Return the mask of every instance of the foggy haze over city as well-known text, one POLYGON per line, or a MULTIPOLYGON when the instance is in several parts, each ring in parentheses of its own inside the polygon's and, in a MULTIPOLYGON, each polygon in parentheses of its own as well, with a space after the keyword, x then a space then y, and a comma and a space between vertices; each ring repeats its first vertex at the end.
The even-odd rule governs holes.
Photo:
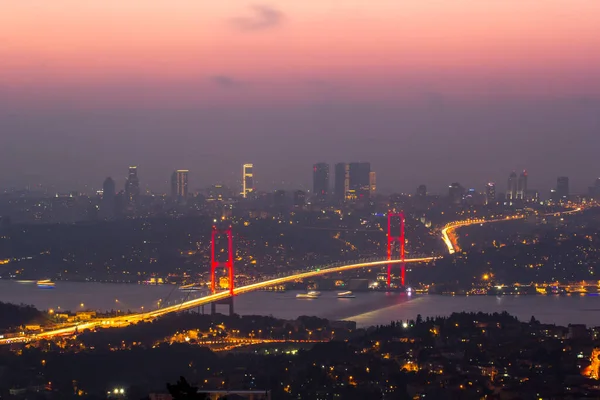
POLYGON ((167 191, 170 171, 179 168, 190 169, 190 185, 193 190, 215 183, 239 184, 240 165, 247 162, 255 163, 257 190, 309 188, 313 162, 370 161, 377 172, 380 192, 413 192, 418 184, 427 184, 431 192, 444 192, 452 181, 480 190, 491 180, 503 187, 511 170, 529 170, 530 185, 546 195, 558 176, 570 176, 573 192, 584 192, 600 173, 600 164, 595 150, 600 143, 600 74, 598 5, 580 0, 568 8, 560 2, 447 2, 435 3, 382 1, 372 8, 357 0, 324 4, 276 1, 253 6, 241 1, 206 5, 186 0, 174 7, 167 1, 159 1, 135 18, 144 1, 129 0, 130 7, 84 4, 70 0, 61 0, 58 5, 40 5, 33 14, 25 3, 10 2, 0 17, 0 129, 3 153, 0 163, 0 186, 53 185, 58 190, 99 189, 104 178, 111 175, 122 188, 128 165, 139 165, 142 188, 160 192, 167 191))
POLYGON ((310 187, 312 162, 326 161, 332 164, 341 160, 368 160, 378 172, 378 184, 383 192, 403 191, 412 193, 418 184, 426 183, 435 192, 444 192, 450 182, 458 181, 480 190, 487 181, 495 181, 503 188, 510 170, 529 169, 532 186, 545 194, 555 184, 557 176, 570 176, 574 191, 584 191, 600 171, 600 162, 597 158, 599 103, 574 99, 566 100, 508 101, 492 100, 481 105, 439 98, 433 101, 425 97, 410 104, 349 104, 316 102, 313 106, 231 109, 91 111, 16 111, 5 116, 0 123, 4 138, 1 177, 2 187, 40 184, 54 185, 61 190, 84 190, 85 185, 98 189, 106 176, 113 176, 122 187, 128 165, 139 165, 143 187, 156 191, 167 191, 170 172, 177 168, 190 168, 191 188, 196 189, 218 182, 233 185, 239 182, 241 163, 252 162, 256 165, 257 187, 264 190, 310 187))
POLYGON ((0 400, 179 400, 600 399, 600 0, 229 0, 0 0, 0 400))

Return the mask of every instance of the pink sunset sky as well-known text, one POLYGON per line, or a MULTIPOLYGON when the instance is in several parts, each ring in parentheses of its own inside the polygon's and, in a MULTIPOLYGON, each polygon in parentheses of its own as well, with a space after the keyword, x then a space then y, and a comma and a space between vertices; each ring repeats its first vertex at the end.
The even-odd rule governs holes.
POLYGON ((94 102, 127 102, 159 98, 218 102, 251 103, 301 99, 324 95, 378 99, 408 96, 415 92, 432 92, 455 96, 490 95, 528 96, 597 95, 600 90, 600 0, 283 0, 252 4, 245 0, 5 0, 0 7, 0 84, 19 101, 44 102, 50 98, 94 102), (118 96, 106 88, 121 87, 118 96), (242 86, 244 91, 222 90, 242 86))
POLYGON ((254 162, 259 190, 310 188, 312 162, 371 161, 381 190, 413 192, 419 184, 428 184, 433 192, 445 193, 451 181, 479 189, 488 181, 497 181, 501 191, 511 170, 529 170, 531 187, 548 194, 559 176, 570 176, 573 189, 582 193, 600 174, 600 39, 600 0, 256 0, 0 0, 0 136, 3 155, 0 159, 0 186, 46 183, 65 189, 93 188, 111 175, 121 188, 128 165, 138 164, 145 189, 167 189, 170 172, 179 168, 190 169, 191 187, 196 189, 218 181, 236 186, 242 163, 254 162))

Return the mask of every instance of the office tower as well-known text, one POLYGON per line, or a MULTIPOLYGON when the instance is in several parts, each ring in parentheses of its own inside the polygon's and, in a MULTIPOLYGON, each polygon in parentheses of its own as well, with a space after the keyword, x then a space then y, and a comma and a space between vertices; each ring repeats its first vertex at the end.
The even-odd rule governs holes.
POLYGON ((329 165, 326 163, 318 163, 313 166, 313 191, 314 195, 318 200, 322 201, 326 199, 329 191, 329 165))
POLYGON ((241 192, 243 198, 248 198, 249 196, 254 190, 253 164, 248 163, 243 165, 242 176, 242 194, 241 192))
POLYGON ((374 198, 376 193, 376 173, 373 171, 371 171, 369 175, 369 194, 370 198, 374 198))
POLYGON ((103 193, 101 205, 101 214, 103 218, 109 219, 114 217, 115 209, 116 188, 115 181, 111 177, 107 177, 103 183, 103 193))
POLYGON ((128 203, 133 204, 137 203, 139 199, 140 191, 140 184, 137 172, 137 166, 130 166, 129 169, 125 187, 125 192, 126 198, 128 203))
POLYGON ((349 168, 349 164, 345 163, 337 163, 335 166, 335 170, 334 195, 336 200, 340 201, 344 201, 349 191, 349 175, 350 173, 349 168))
POLYGON ((567 201, 569 197, 569 178, 567 177, 559 177, 557 180, 556 192, 556 196, 559 202, 560 201, 567 201))
POLYGON ((517 196, 517 176, 516 172, 512 172, 509 176, 506 197, 507 200, 515 200, 517 196))
POLYGON ((526 199, 527 189, 527 181, 528 175, 526 170, 524 170, 519 176, 518 180, 517 185, 516 199, 520 200, 524 200, 526 199))
POLYGON ((370 191, 370 174, 371 172, 370 163, 366 162, 354 162, 349 164, 349 186, 348 199, 355 199, 359 200, 364 199, 368 199, 370 191))
POLYGON ((496 203, 496 187, 495 183, 491 182, 489 182, 486 186, 486 204, 492 204, 496 203))
POLYGON ((427 189, 426 185, 422 185, 418 186, 416 194, 418 198, 423 198, 427 196, 427 189))
POLYGON ((300 208, 304 207, 306 203, 306 194, 303 190, 298 190, 294 192, 294 206, 300 208))
POLYGON ((451 203, 454 204, 461 204, 465 193, 465 189, 459 184, 461 183, 454 182, 456 183, 452 183, 449 187, 449 198, 451 203))
POLYGON ((186 199, 188 196, 188 184, 189 170, 178 170, 173 172, 171 179, 171 197, 179 199, 186 199))

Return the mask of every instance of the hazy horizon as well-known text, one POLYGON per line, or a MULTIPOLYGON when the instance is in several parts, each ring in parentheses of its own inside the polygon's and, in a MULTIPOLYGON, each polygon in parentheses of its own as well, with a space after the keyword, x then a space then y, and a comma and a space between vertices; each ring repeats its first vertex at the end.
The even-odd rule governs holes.
POLYGON ((546 196, 559 176, 569 176, 572 193, 584 193, 600 174, 600 52, 600 3, 583 0, 510 1, 454 1, 381 0, 375 6, 358 0, 309 2, 275 0, 261 3, 233 0, 225 2, 167 1, 58 0, 50 3, 34 0, 2 4, 0 22, 0 187, 51 184, 61 190, 99 188, 108 175, 122 188, 128 165, 139 165, 142 187, 167 192, 171 171, 180 168, 190 169, 190 187, 194 190, 220 181, 230 186, 240 179, 242 163, 254 162, 259 190, 311 188, 313 162, 370 161, 381 191, 413 193, 419 184, 426 184, 431 192, 445 193, 451 181, 481 190, 488 181, 496 182, 499 192, 504 191, 510 171, 529 170, 529 187, 546 196))

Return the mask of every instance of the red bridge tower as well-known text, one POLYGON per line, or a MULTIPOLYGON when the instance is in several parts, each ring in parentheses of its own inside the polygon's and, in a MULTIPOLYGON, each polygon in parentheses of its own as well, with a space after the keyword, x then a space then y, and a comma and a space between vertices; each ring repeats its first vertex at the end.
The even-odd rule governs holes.
MULTIPOLYGON (((392 246, 395 241, 399 244, 400 259, 403 261, 405 260, 405 216, 403 212, 395 213, 389 210, 388 215, 388 231, 387 235, 388 239, 387 254, 387 259, 392 261, 392 246), (394 217, 399 218, 400 222, 400 230, 399 235, 392 235, 392 231, 391 222, 394 217)), ((404 286, 405 284, 405 265, 403 262, 401 265, 401 285, 404 286)), ((388 264, 387 273, 387 284, 389 288, 391 284, 391 264, 388 264)))
POLYGON ((234 295, 234 277, 233 254, 233 242, 232 227, 230 226, 226 229, 218 229, 213 225, 211 237, 211 292, 214 294, 216 290, 215 274, 215 270, 220 267, 224 267, 228 270, 229 288, 230 295, 234 295), (226 236, 228 243, 228 256, 227 261, 217 261, 215 251, 216 240, 218 236, 226 236))

